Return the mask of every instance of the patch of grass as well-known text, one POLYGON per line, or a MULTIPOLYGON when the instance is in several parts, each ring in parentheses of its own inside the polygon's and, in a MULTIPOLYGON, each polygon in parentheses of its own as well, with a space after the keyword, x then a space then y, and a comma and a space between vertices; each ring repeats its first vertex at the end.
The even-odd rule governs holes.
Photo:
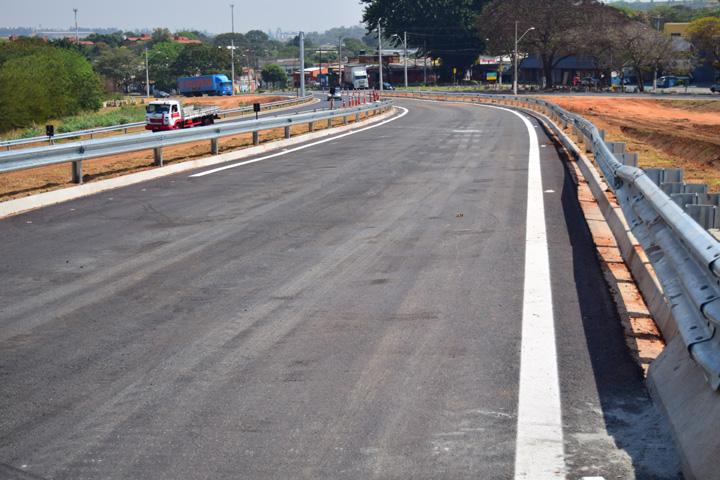
MULTIPOLYGON (((56 133, 62 133, 123 124, 137 122, 144 120, 145 112, 145 105, 135 105, 116 108, 106 109, 96 112, 86 112, 75 116, 67 117, 57 121, 47 122, 54 124, 56 133)), ((44 125, 34 125, 24 129, 11 131, 4 135, 0 136, 0 140, 10 140, 35 137, 45 135, 45 130, 44 125)))
POLYGON ((137 106, 126 106, 104 112, 95 112, 82 114, 64 119, 61 124, 57 129, 58 133, 63 133, 75 131, 122 124, 143 121, 145 113, 145 107, 141 105, 137 106))

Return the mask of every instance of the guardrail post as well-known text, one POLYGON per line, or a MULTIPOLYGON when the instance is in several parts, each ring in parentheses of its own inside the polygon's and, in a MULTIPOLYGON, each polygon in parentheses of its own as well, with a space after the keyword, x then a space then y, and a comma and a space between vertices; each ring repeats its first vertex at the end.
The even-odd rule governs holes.
POLYGON ((254 131, 253 133, 252 131, 252 137, 253 145, 255 146, 259 145, 260 141, 259 140, 259 133, 258 131, 254 131))
POLYGON ((163 166, 163 154, 162 147, 158 147, 153 149, 154 151, 154 162, 155 166, 163 166))
POLYGON ((80 160, 72 162, 71 166, 72 172, 72 182, 78 184, 83 184, 82 161, 80 160))
POLYGON ((285 139, 287 139, 291 138, 291 135, 290 126, 285 126, 284 129, 284 135, 285 139))
POLYGON ((332 128, 332 120, 330 117, 327 121, 327 128, 332 128))
POLYGON ((308 127, 308 131, 310 132, 314 132, 314 124, 313 122, 309 122, 308 127))
POLYGON ((219 153, 219 139, 211 139, 211 151, 212 155, 218 155, 219 153))
POLYGON ((343 118, 343 125, 348 125, 348 117, 346 116, 341 117, 343 118))

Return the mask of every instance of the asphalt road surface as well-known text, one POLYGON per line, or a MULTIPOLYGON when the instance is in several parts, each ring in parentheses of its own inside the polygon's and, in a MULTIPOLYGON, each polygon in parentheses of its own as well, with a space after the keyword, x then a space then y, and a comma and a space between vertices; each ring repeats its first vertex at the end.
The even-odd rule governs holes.
POLYGON ((639 369, 631 360, 566 168, 551 142, 534 121, 498 108, 403 100, 407 114, 381 126, 249 165, 172 176, 0 220, 0 479, 488 479, 585 477, 679 479, 677 455, 659 414, 650 401, 639 369))

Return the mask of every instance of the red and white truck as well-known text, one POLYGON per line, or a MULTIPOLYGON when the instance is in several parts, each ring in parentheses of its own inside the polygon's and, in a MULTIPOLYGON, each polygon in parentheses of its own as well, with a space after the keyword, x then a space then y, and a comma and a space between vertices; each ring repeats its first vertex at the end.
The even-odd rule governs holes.
POLYGON ((216 106, 203 106, 197 105, 183 106, 178 100, 157 100, 148 104, 146 110, 146 129, 154 132, 192 127, 202 125, 211 125, 218 116, 220 109, 216 106))

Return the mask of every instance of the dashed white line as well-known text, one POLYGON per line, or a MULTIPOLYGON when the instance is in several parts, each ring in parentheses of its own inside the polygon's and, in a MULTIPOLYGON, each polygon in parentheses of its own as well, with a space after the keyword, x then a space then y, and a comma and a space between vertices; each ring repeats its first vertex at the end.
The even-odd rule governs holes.
POLYGON ((362 128, 338 135, 290 149, 284 150, 273 154, 258 158, 228 165, 194 174, 188 177, 193 178, 201 177, 226 170, 243 166, 259 162, 291 153, 329 142, 351 135, 369 130, 397 120, 405 116, 410 111, 406 108, 402 107, 396 107, 404 111, 398 115, 378 123, 362 128))

